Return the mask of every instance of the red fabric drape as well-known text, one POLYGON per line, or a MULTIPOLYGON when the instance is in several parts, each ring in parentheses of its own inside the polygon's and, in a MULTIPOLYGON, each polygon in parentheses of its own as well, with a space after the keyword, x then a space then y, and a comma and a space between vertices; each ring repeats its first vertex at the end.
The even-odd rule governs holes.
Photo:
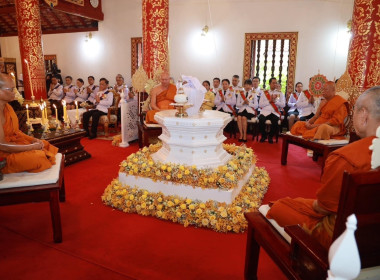
POLYGON ((380 84, 380 16, 379 8, 380 6, 380 0, 355 0, 352 19, 352 40, 350 45, 347 66, 348 71, 355 86, 359 88, 361 92, 369 88, 380 84))
POLYGON ((45 73, 41 39, 41 23, 39 1, 37 0, 15 0, 17 22, 19 43, 21 58, 23 77, 25 96, 26 99, 31 99, 31 88, 32 90, 36 100, 47 97, 46 90, 45 73), (25 59, 28 61, 30 73, 28 71, 25 59), (31 87, 30 82, 32 83, 32 87, 31 87))
POLYGON ((149 77, 154 75, 155 71, 160 68, 165 71, 169 71, 168 37, 169 23, 169 0, 143 0, 142 10, 143 18, 143 65, 145 70, 149 77))

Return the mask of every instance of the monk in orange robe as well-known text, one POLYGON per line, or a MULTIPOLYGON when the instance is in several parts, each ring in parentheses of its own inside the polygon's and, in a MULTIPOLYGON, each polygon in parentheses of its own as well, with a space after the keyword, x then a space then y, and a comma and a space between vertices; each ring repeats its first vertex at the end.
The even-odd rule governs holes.
POLYGON ((157 123, 154 118, 154 115, 158 112, 164 110, 173 109, 175 108, 169 104, 176 102, 173 100, 177 90, 176 86, 170 83, 170 77, 168 73, 161 73, 161 83, 157 86, 152 89, 150 107, 151 105, 152 110, 148 111, 146 117, 146 123, 157 123))
POLYGON ((0 157, 6 158, 6 165, 2 170, 3 173, 14 173, 26 171, 29 172, 39 172, 49 168, 55 163, 55 156, 59 149, 51 145, 46 141, 42 141, 26 135, 19 130, 18 118, 12 108, 7 102, 14 100, 13 81, 9 76, 0 73, 0 157))
POLYGON ((294 135, 302 135, 303 138, 308 139, 320 139, 327 140, 333 138, 338 138, 344 135, 346 133, 344 122, 348 114, 348 104, 345 99, 335 94, 335 83, 330 81, 323 85, 323 96, 324 98, 321 102, 315 116, 308 121, 304 122, 298 122, 292 127, 291 132, 294 135))
POLYGON ((276 220, 280 226, 293 225, 299 224, 308 232, 318 240, 323 246, 327 248, 331 245, 333 232, 339 201, 344 169, 350 173, 370 170, 371 164, 371 156, 372 152, 369 148, 376 133, 377 126, 380 126, 380 86, 376 86, 368 90, 359 97, 356 103, 354 113, 354 127, 356 132, 362 139, 352 143, 331 153, 326 161, 323 175, 321 179, 321 185, 316 194, 316 199, 297 198, 293 199, 287 197, 274 202, 267 214, 267 218, 276 220))

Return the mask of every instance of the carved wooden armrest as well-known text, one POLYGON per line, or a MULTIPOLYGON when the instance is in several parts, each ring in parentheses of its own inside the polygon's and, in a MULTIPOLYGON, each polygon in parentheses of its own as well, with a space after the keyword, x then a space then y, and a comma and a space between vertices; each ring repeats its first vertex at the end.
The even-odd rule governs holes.
POLYGON ((293 259, 297 259, 297 254, 301 251, 308 255, 320 268, 327 271, 329 266, 328 263, 328 252, 316 239, 306 232, 298 225, 294 225, 292 226, 285 226, 284 230, 288 233, 291 238, 291 254, 293 259))
POLYGON ((108 108, 108 112, 107 116, 110 121, 111 114, 117 115, 118 111, 118 107, 114 106, 112 106, 108 108))

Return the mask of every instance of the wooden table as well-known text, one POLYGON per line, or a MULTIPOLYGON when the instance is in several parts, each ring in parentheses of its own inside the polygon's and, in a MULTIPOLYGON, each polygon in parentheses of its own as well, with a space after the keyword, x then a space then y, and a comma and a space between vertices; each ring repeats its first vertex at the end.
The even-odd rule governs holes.
MULTIPOLYGON (((84 148, 79 141, 85 136, 85 130, 79 130, 71 129, 65 133, 63 131, 56 135, 54 130, 48 134, 44 139, 53 145, 59 148, 59 152, 65 155, 65 166, 90 158, 91 156, 84 148)), ((37 138, 41 139, 42 136, 41 133, 36 133, 33 135, 37 138)))
POLYGON ((317 160, 318 156, 321 155, 322 157, 322 172, 324 167, 325 162, 329 154, 329 153, 348 144, 341 144, 327 145, 319 143, 314 141, 306 140, 300 137, 295 136, 283 133, 282 135, 283 141, 282 145, 281 164, 286 166, 287 162, 288 148, 290 144, 296 145, 308 149, 313 150, 314 154, 313 155, 313 160, 317 160))
POLYGON ((162 128, 160 127, 149 127, 144 123, 138 122, 138 129, 139 143, 139 147, 141 148, 145 146, 148 146, 157 142, 158 140, 158 136, 162 134, 162 128))

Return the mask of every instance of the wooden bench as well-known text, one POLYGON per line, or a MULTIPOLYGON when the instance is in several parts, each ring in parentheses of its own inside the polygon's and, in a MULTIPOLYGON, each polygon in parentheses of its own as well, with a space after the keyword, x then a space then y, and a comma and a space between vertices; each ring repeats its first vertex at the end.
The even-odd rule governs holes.
MULTIPOLYGON (((326 279, 329 265, 327 250, 318 243, 313 237, 308 234, 299 226, 288 226, 284 228, 286 234, 282 234, 275 228, 276 224, 274 220, 269 220, 262 214, 258 212, 245 213, 248 225, 244 279, 257 279, 257 275, 260 247, 264 249, 288 279, 326 279)), ((380 167, 378 169, 360 173, 344 173, 338 211, 333 236, 333 241, 345 231, 345 223, 348 216, 354 213, 358 221, 358 226, 355 235, 361 260, 361 269, 380 266, 380 205, 379 201, 380 195, 380 167)))
POLYGON ((56 154, 56 164, 50 168, 39 173, 31 173, 25 172, 9 174, 5 174, 3 179, 0 183, 0 206, 32 202, 41 202, 48 201, 50 204, 51 220, 52 218, 53 236, 54 242, 58 243, 62 242, 62 233, 59 202, 65 202, 64 169, 64 155, 60 154, 56 154))
POLYGON ((322 156, 322 171, 324 166, 324 165, 329 153, 348 144, 350 141, 341 141, 337 140, 335 144, 333 142, 330 144, 325 144, 321 141, 315 141, 303 139, 303 138, 298 136, 292 135, 288 133, 284 133, 280 135, 282 135, 283 141, 282 145, 281 162, 282 166, 287 164, 287 160, 289 144, 295 145, 314 151, 313 158, 316 162, 319 156, 322 156))

